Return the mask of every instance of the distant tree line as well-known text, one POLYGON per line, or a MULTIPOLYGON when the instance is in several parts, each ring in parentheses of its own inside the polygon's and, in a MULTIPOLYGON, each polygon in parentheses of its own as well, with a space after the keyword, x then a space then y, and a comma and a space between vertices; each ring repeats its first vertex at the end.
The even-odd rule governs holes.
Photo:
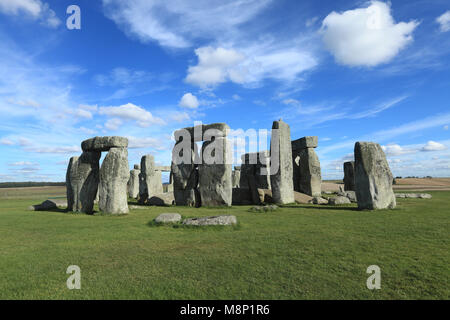
POLYGON ((65 182, 3 182, 5 183, 0 183, 0 188, 9 188, 28 187, 35 187, 54 186, 65 186, 65 182))

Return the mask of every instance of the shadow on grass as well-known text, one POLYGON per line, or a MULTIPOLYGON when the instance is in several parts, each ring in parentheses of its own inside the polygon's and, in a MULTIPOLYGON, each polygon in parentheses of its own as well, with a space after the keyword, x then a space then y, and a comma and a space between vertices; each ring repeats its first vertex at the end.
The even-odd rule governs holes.
POLYGON ((282 205, 281 208, 292 208, 297 209, 295 208, 307 209, 324 210, 328 210, 352 211, 363 211, 356 207, 340 206, 332 206, 328 205, 320 206, 316 206, 298 205, 282 205))

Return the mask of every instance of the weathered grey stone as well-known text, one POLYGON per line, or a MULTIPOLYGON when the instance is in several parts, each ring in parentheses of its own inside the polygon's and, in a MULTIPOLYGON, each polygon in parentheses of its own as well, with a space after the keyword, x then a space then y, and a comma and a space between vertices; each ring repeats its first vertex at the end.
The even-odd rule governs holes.
POLYGON ((141 159, 141 171, 139 175, 139 203, 146 203, 148 199, 154 195, 163 193, 162 178, 161 171, 157 171, 153 155, 144 155, 141 159))
POLYGON ((199 158, 196 144, 191 141, 190 146, 187 150, 182 149, 178 149, 184 142, 180 139, 175 138, 177 141, 174 147, 172 154, 171 172, 170 175, 173 186, 173 190, 176 206, 193 206, 197 207, 201 205, 200 195, 198 191, 198 182, 199 178, 197 161, 199 158), (188 154, 184 154, 186 151, 188 154))
POLYGON ((140 185, 139 178, 140 170, 136 169, 134 169, 130 171, 130 178, 128 184, 128 195, 130 198, 137 199, 139 196, 139 183, 140 185))
POLYGON ((232 225, 237 223, 237 220, 235 216, 229 215, 223 215, 219 216, 205 217, 197 218, 193 218, 185 219, 183 222, 184 225, 202 226, 213 225, 232 225))
POLYGON ((93 212, 93 208, 99 184, 99 160, 101 155, 100 152, 83 152, 80 157, 73 157, 70 159, 66 175, 66 179, 68 210, 76 212, 82 212, 90 214, 93 212))
POLYGON ((395 208, 396 204, 395 196, 392 187, 393 177, 387 161, 384 152, 379 144, 370 142, 357 142, 355 145, 354 156, 355 154, 355 183, 356 195, 359 209, 367 209, 372 210, 376 209, 395 208))
POLYGON ((398 198, 414 198, 427 199, 431 199, 432 197, 432 195, 431 194, 419 193, 395 193, 395 197, 398 198))
POLYGON ((313 148, 308 148, 304 149, 298 149, 293 152, 293 178, 294 190, 315 197, 319 197, 321 194, 321 171, 320 162, 318 157, 313 148))
POLYGON ((318 137, 316 136, 308 136, 293 141, 291 142, 292 146, 292 150, 300 150, 308 148, 316 148, 318 145, 318 137))
POLYGON ((345 162, 343 166, 344 174, 344 180, 343 178, 344 186, 344 190, 347 191, 355 191, 355 185, 354 166, 354 161, 348 161, 350 162, 345 162))
POLYGON ((28 210, 33 211, 41 211, 54 210, 60 208, 67 207, 67 201, 59 199, 51 199, 53 200, 48 199, 50 200, 46 200, 40 204, 34 205, 28 207, 28 210))
POLYGON ((294 199, 293 176, 292 151, 290 135, 290 126, 281 120, 279 121, 274 121, 272 126, 271 147, 271 180, 272 196, 275 203, 282 204, 292 203, 296 200, 294 199))
POLYGON ((254 212, 269 212, 278 210, 280 208, 276 205, 267 205, 263 206, 255 206, 250 209, 249 210, 249 211, 254 212))
POLYGON ((260 152, 243 154, 241 157, 242 164, 240 168, 240 172, 239 187, 249 189, 250 193, 252 197, 253 204, 260 204, 261 202, 260 198, 258 194, 258 189, 271 189, 270 176, 270 157, 268 151, 262 151, 260 152))
POLYGON ((240 181, 241 171, 239 170, 233 170, 232 173, 232 187, 235 188, 239 188, 240 186, 240 181))
POLYGON ((331 198, 328 200, 328 204, 333 205, 339 205, 346 204, 350 204, 351 202, 347 197, 339 196, 331 198))
POLYGON ((321 197, 315 197, 312 199, 312 203, 318 205, 327 205, 329 202, 329 200, 321 197))
POLYGON ((310 203, 311 200, 312 202, 313 197, 309 195, 302 193, 294 191, 294 195, 295 203, 301 204, 305 204, 310 203))
POLYGON ((157 217, 156 217, 154 221, 157 223, 163 223, 161 224, 168 223, 176 223, 180 221, 182 219, 180 214, 176 213, 165 213, 161 214, 157 217))
POLYGON ((100 189, 99 199, 100 197, 99 206, 100 210, 109 214, 125 214, 129 212, 128 206, 127 187, 127 183, 129 179, 129 174, 128 153, 127 148, 111 148, 105 158, 100 169, 100 189))
POLYGON ((222 206, 231 206, 232 202, 232 165, 227 156, 231 153, 231 148, 230 144, 226 138, 216 137, 213 141, 204 141, 202 148, 203 163, 198 166, 199 181, 198 184, 198 190, 200 194, 201 201, 201 205, 209 207, 222 206), (204 160, 209 158, 218 160, 209 165, 206 160, 204 160))
POLYGON ((173 192, 168 192, 170 193, 163 193, 154 195, 149 198, 147 202, 148 205, 161 206, 166 206, 173 205, 175 204, 175 200, 173 192))
POLYGON ((141 169, 140 164, 134 164, 134 168, 135 170, 139 170, 140 172, 140 167, 141 169))
POLYGON ((107 151, 111 148, 128 148, 128 139, 124 137, 114 136, 107 136, 105 137, 96 137, 83 141, 81 145, 83 151, 96 151, 98 152, 107 151))
POLYGON ((355 203, 357 202, 356 193, 355 191, 341 191, 336 195, 346 197, 352 202, 355 203))
POLYGON ((174 187, 173 189, 173 184, 171 183, 163 183, 163 193, 169 193, 167 192, 173 193, 174 187))

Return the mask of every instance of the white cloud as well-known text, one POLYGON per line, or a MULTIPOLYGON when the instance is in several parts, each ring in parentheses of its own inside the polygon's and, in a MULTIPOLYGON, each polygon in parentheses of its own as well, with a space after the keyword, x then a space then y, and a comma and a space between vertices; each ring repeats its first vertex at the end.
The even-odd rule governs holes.
POLYGON ((382 146, 382 148, 387 156, 396 156, 413 153, 417 151, 416 150, 408 149, 404 148, 397 144, 388 144, 390 145, 382 146))
POLYGON ((335 12, 330 13, 323 21, 321 31, 324 43, 328 49, 334 56, 338 63, 351 66, 374 66, 388 62, 394 58, 402 49, 413 40, 412 33, 419 23, 415 21, 395 23, 391 13, 390 4, 378 1, 371 1, 369 6, 365 8, 360 8, 339 13, 335 12))
POLYGON ((442 128, 447 131, 449 128, 449 127, 450 126, 446 125, 442 128))
POLYGON ((232 49, 218 48, 213 48, 209 46, 207 47, 202 47, 195 50, 195 53, 198 58, 198 64, 195 66, 190 66, 188 70, 188 74, 186 78, 186 82, 203 87, 216 85, 225 82, 229 80, 238 83, 242 83, 243 80, 238 65, 246 59, 244 55, 232 49))
POLYGON ((238 26, 248 21, 260 12, 269 4, 272 0, 230 0, 226 1, 220 0, 202 0, 190 1, 168 0, 136 0, 132 1, 110 0, 102 0, 106 15, 122 28, 127 34, 137 38, 143 42, 156 41, 162 46, 174 48, 185 48, 191 46, 194 39, 213 39, 220 35, 233 33, 238 26))
POLYGON ((67 154, 80 153, 81 151, 80 147, 78 146, 65 146, 55 147, 42 146, 38 147, 31 147, 25 148, 25 151, 30 152, 38 153, 59 154, 67 154))
POLYGON ((56 17, 56 15, 54 11, 50 9, 48 3, 43 3, 39 0, 0 0, 0 12, 10 15, 19 15, 24 13, 32 17, 32 18, 41 20, 44 25, 54 28, 58 27, 61 23, 60 19, 56 17))
POLYGON ((126 138, 128 138, 129 142, 128 148, 132 149, 143 148, 153 148, 157 150, 163 150, 167 149, 169 144, 171 143, 170 139, 165 140, 163 139, 150 137, 140 138, 130 136, 126 138))
POLYGON ((232 99, 238 101, 242 100, 242 99, 239 95, 235 94, 232 96, 232 99))
POLYGON ((7 138, 4 138, 0 139, 0 144, 3 145, 15 145, 14 141, 11 140, 7 138))
POLYGON ((424 152, 433 151, 439 151, 446 150, 447 148, 446 146, 440 143, 433 141, 428 141, 428 142, 425 146, 421 148, 421 151, 426 151, 424 152))
POLYGON ((27 161, 20 161, 18 162, 10 163, 9 166, 38 166, 38 164, 36 163, 31 162, 27 161))
POLYGON ((121 125, 123 124, 122 120, 121 120, 117 118, 113 118, 108 120, 107 121, 105 124, 105 128, 110 130, 114 131, 118 130, 121 125))
POLYGON ((179 106, 182 107, 193 109, 195 109, 199 106, 199 102, 196 96, 195 96, 190 93, 185 93, 187 94, 184 94, 179 103, 179 106))
POLYGON ((103 86, 114 86, 116 85, 125 86, 136 83, 144 82, 149 80, 153 78, 153 75, 148 72, 140 70, 133 70, 121 67, 114 68, 108 75, 100 74, 96 75, 94 78, 98 85, 103 86))
POLYGON ((119 106, 104 106, 99 108, 99 114, 122 119, 123 120, 135 120, 140 127, 148 127, 155 124, 165 124, 165 122, 160 118, 153 116, 152 113, 142 108, 131 103, 127 103, 127 104, 119 106))
POLYGON ((210 46, 198 48, 194 51, 198 58, 198 64, 194 66, 189 66, 186 82, 202 87, 213 87, 219 84, 229 81, 250 86, 258 86, 261 81, 265 79, 272 79, 291 82, 297 79, 300 73, 312 69, 317 65, 317 61, 310 52, 300 48, 300 45, 294 40, 289 43, 280 41, 276 41, 272 39, 266 40, 253 45, 242 45, 239 50, 218 47, 214 48, 210 46))
POLYGON ((440 29, 442 32, 446 32, 450 31, 450 10, 448 11, 447 11, 436 19, 436 22, 440 24, 440 29))

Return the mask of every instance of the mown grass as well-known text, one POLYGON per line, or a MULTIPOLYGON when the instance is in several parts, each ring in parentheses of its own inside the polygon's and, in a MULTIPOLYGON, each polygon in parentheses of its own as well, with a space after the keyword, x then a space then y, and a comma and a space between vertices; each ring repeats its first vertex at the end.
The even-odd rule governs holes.
POLYGON ((273 212, 259 213, 248 211, 248 206, 219 209, 175 207, 152 207, 136 210, 125 216, 88 215, 59 212, 30 212, 25 209, 37 201, 30 199, 0 200, 0 299, 449 299, 449 242, 450 192, 431 192, 434 199, 399 199, 397 209, 374 212, 356 210, 355 205, 334 207, 306 205, 290 205, 273 212), (207 228, 187 228, 172 226, 154 226, 151 222, 157 215, 166 212, 179 212, 184 218, 224 214, 237 215, 239 223, 237 227, 207 228), (381 290, 370 291, 366 288, 367 267, 375 264, 381 267, 381 290), (66 268, 70 265, 78 265, 81 269, 81 290, 68 290, 66 268))

